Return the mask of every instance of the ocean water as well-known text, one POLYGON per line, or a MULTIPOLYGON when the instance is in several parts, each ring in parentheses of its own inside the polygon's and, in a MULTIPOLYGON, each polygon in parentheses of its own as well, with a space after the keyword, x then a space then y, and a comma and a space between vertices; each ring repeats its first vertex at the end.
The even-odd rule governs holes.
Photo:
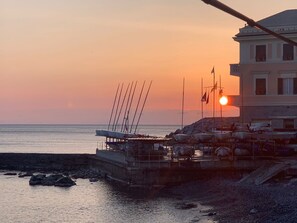
MULTIPOLYGON (((107 125, 0 125, 0 152, 5 152, 48 153, 95 153, 96 148, 103 148, 105 138, 101 137, 95 136, 95 129, 107 129, 107 125)), ((164 136, 174 131, 179 127, 174 125, 164 126, 144 125, 138 127, 138 133, 145 134, 149 134, 157 136, 164 136)))
MULTIPOLYGON (((64 188, 44 186, 29 186, 29 178, 19 178, 16 176, 10 176, 4 175, 5 171, 0 171, 0 223, 54 223, 59 222, 72 223, 136 223, 140 222, 145 223, 155 222, 162 223, 173 222, 171 223, 188 222, 212 223, 213 221, 208 217, 202 216, 201 211, 210 208, 201 206, 198 201, 194 201, 199 207, 186 210, 177 209, 176 205, 181 202, 187 202, 177 195, 165 192, 134 190, 129 189, 103 179, 93 183, 86 179, 79 179, 76 181, 77 185, 70 188, 64 188)), ((0 125, 0 152, 76 153, 94 153, 97 146, 104 142, 104 138, 95 136, 95 129, 106 129, 106 126, 86 125, 0 125)), ((140 126, 140 133, 164 136, 169 133, 176 130, 178 126, 140 126)))

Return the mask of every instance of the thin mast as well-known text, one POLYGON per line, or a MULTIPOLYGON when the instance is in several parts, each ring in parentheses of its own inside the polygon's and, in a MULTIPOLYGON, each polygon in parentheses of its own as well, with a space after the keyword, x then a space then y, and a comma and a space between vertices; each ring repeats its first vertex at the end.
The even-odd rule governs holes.
POLYGON ((203 92, 203 78, 201 78, 201 100, 200 98, 201 104, 201 119, 203 119, 204 115, 204 114, 203 111, 204 113, 203 108, 204 110, 203 103, 204 103, 203 99, 202 99, 204 95, 203 92))
POLYGON ((118 85, 114 99, 113 105, 110 117, 108 125, 108 131, 109 129, 113 115, 115 105, 117 98, 119 88, 120 84, 120 82, 118 85))
POLYGON ((133 88, 134 83, 133 81, 129 89, 129 91, 128 98, 126 103, 125 110, 123 117, 123 118, 121 129, 121 133, 124 129, 123 128, 127 121, 126 122, 128 108, 130 101, 131 92, 133 88))
POLYGON ((138 109, 142 95, 146 81, 144 81, 142 87, 138 100, 136 108, 134 113, 133 118, 130 129, 130 134, 132 131, 133 125, 135 120, 138 109))
POLYGON ((118 112, 118 116, 116 122, 114 126, 114 129, 112 130, 116 131, 116 130, 118 123, 122 110, 124 102, 125 102, 127 93, 130 86, 130 83, 129 83, 126 89, 124 97, 122 101, 122 102, 119 113, 118 112))
MULTIPOLYGON (((222 93, 221 78, 221 74, 219 77, 219 96, 222 97, 222 93)), ((222 104, 220 104, 220 110, 221 124, 221 129, 222 131, 223 123, 222 108, 222 104)))
POLYGON ((128 132, 129 132, 129 117, 132 104, 135 92, 137 85, 137 80, 136 83, 135 83, 132 95, 130 102, 129 107, 127 111, 125 125, 125 131, 128 132))
POLYGON ((116 118, 118 113, 118 109, 121 98, 123 87, 124 84, 122 83, 120 91, 119 98, 117 104, 116 110, 113 122, 112 128, 113 132, 115 128, 116 118))
POLYGON ((143 104, 140 114, 138 118, 137 124, 136 124, 134 133, 136 133, 137 128, 141 117, 143 112, 144 106, 145 106, 148 95, 149 92, 152 84, 152 81, 151 81, 146 94, 143 104))
POLYGON ((216 91, 215 76, 215 70, 213 66, 213 124, 215 129, 215 123, 216 125, 215 120, 215 101, 216 91))
POLYGON ((185 82, 185 78, 183 78, 183 84, 182 99, 182 117, 181 124, 181 128, 183 128, 184 118, 184 94, 185 82))

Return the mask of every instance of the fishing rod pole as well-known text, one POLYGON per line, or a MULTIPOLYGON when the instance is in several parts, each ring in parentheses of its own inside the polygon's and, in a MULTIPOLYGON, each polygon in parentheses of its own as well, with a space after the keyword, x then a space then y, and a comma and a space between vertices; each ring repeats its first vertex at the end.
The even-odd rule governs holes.
POLYGON ((137 104, 133 117, 132 124, 131 122, 130 134, 132 131, 133 125, 135 120, 138 109, 142 95, 146 81, 144 81, 142 87, 138 100, 137 104))
POLYGON ((261 25, 257 22, 233 9, 226 5, 222 3, 217 0, 200 0, 207 4, 209 4, 227 13, 244 21, 247 22, 248 25, 252 27, 255 27, 262 30, 267 33, 290 44, 294 46, 297 46, 297 42, 294 41, 265 27, 261 25))
POLYGON ((118 93, 119 88, 120 86, 120 82, 118 85, 114 99, 114 100, 111 113, 108 125, 108 130, 109 130, 111 122, 113 115, 115 105, 118 93))
POLYGON ((141 111, 138 118, 137 124, 136 124, 134 133, 135 135, 139 122, 143 112, 144 106, 145 106, 148 95, 149 92, 152 84, 152 81, 151 81, 146 94, 143 104, 141 111))

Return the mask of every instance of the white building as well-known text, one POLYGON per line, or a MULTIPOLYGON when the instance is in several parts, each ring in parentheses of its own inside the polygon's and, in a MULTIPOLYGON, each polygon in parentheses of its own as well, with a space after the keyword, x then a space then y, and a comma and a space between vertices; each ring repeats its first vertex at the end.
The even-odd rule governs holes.
MULTIPOLYGON (((240 107, 240 115, 243 122, 262 121, 269 121, 274 128, 293 128, 297 129, 297 47, 288 44, 256 28, 245 26, 240 31, 234 38, 240 45, 240 60, 239 64, 230 64, 230 74, 240 78, 240 95, 235 96, 231 96, 231 105, 240 107)), ((277 14, 259 21, 258 23, 296 42, 297 42, 297 9, 293 10, 288 10, 277 14)))

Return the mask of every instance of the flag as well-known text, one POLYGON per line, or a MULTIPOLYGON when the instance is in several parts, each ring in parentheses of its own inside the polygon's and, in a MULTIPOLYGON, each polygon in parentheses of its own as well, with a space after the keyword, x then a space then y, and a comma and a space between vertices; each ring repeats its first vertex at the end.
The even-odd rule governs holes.
POLYGON ((222 96, 223 94, 223 89, 221 87, 219 91, 219 96, 222 96))
POLYGON ((207 93, 205 92, 202 97, 201 100, 201 102, 205 102, 207 98, 207 93))
POLYGON ((212 93, 213 91, 217 89, 217 81, 213 87, 210 92, 212 93))
POLYGON ((214 66, 211 71, 211 74, 215 74, 215 71, 214 66))
POLYGON ((206 104, 210 103, 209 102, 209 95, 208 93, 206 100, 206 104))

